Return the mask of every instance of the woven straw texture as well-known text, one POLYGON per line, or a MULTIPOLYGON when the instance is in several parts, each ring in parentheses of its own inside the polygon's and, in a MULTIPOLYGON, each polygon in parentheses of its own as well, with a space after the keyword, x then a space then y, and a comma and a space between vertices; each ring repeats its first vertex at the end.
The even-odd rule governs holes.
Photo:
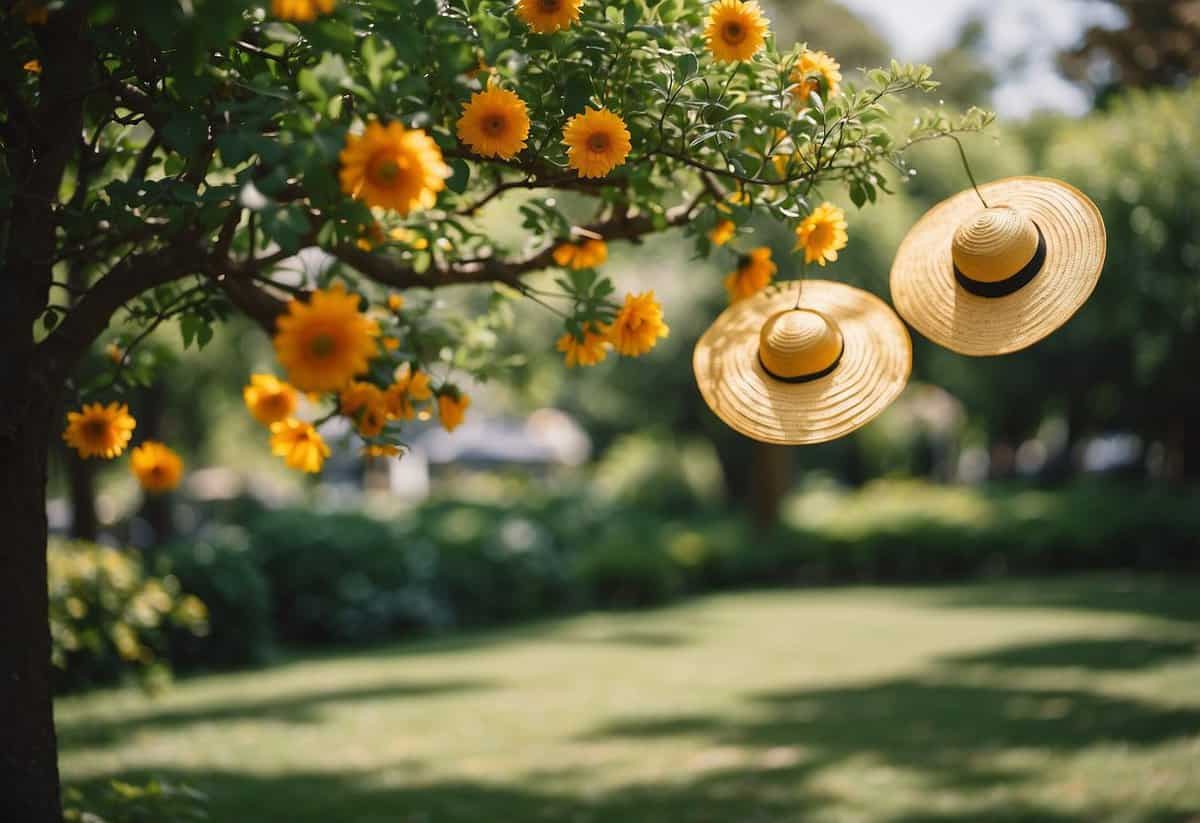
POLYGON ((844 355, 832 374, 808 383, 788 383, 767 375, 758 358, 760 331, 768 317, 796 306, 796 286, 766 291, 728 307, 716 320, 696 346, 693 363, 698 385, 707 404, 722 421, 738 432, 758 441, 786 445, 816 444, 843 437, 876 418, 902 392, 912 368, 911 342, 903 324, 886 303, 869 293, 841 283, 809 279, 802 284, 800 307, 816 310, 837 323, 844 341, 844 355))
POLYGON ((1013 294, 1002 297, 983 297, 971 294, 958 285, 953 271, 952 244, 956 229, 983 208, 973 190, 966 190, 936 205, 917 222, 900 246, 891 271, 891 294, 897 311, 909 324, 932 341, 958 353, 975 356, 998 355, 1025 349, 1062 327, 1087 300, 1097 284, 1106 255, 1106 234, 1100 210, 1082 192, 1063 182, 1046 178, 1018 177, 995 181, 979 188, 990 206, 1010 206, 1027 215, 1043 231, 1046 247, 1046 261, 1033 280, 1013 294))

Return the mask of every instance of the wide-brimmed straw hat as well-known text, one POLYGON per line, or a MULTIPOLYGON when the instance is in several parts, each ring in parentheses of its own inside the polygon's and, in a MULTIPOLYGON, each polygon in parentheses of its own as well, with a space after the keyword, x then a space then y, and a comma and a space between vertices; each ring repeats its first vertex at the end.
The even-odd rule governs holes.
POLYGON ((976 356, 1005 354, 1028 347, 1063 326, 1093 293, 1106 256, 1106 233, 1100 211, 1086 195, 1063 181, 1035 177, 1013 177, 980 186, 979 193, 969 189, 936 205, 917 222, 899 247, 891 273, 891 293, 896 310, 913 327, 934 342, 959 353, 976 356))
POLYGON ((720 315, 697 344, 692 362, 700 391, 713 412, 730 427, 753 439, 773 444, 796 445, 821 443, 847 435, 877 417, 903 390, 911 370, 911 342, 903 323, 885 303, 870 293, 841 283, 808 279, 798 284, 772 289, 733 304, 720 315))

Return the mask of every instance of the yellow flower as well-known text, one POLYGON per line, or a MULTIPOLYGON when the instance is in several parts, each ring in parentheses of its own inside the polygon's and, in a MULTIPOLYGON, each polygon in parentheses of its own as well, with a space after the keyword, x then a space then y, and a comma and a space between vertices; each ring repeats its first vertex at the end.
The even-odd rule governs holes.
POLYGON ((463 112, 457 124, 457 136, 479 156, 511 159, 526 147, 530 126, 526 105, 516 93, 490 84, 485 90, 475 93, 463 108, 463 112))
POLYGON ((125 352, 117 343, 110 343, 105 350, 106 357, 114 364, 119 364, 124 360, 125 352))
POLYGON ((582 340, 569 331, 559 338, 556 344, 557 350, 563 353, 565 362, 568 367, 596 365, 606 359, 609 342, 608 338, 609 328, 602 324, 588 324, 583 325, 582 340))
POLYGON ((393 336, 386 336, 381 338, 381 342, 385 351, 396 351, 400 345, 399 339, 393 336))
POLYGON ((297 22, 312 22, 321 14, 328 14, 332 12, 336 4, 336 0, 272 0, 272 14, 279 19, 297 22))
POLYGON ((386 423, 388 415, 384 392, 373 384, 364 382, 353 382, 340 392, 340 410, 342 414, 355 419, 357 432, 365 438, 374 437, 381 433, 386 423))
POLYGON ((23 66, 23 68, 26 72, 37 74, 42 72, 42 66, 39 60, 35 59, 27 61, 23 66))
POLYGON ((392 444, 369 444, 363 447, 361 455, 369 460, 397 457, 401 455, 402 451, 400 447, 392 444))
POLYGON ((435 205, 437 194, 445 188, 445 180, 451 173, 438 147, 431 137, 420 129, 409 130, 395 120, 385 126, 375 120, 367 124, 363 135, 348 134, 346 145, 340 155, 341 166, 340 179, 342 191, 370 206, 392 209, 405 216, 415 208, 428 208, 435 205))
POLYGON ((384 392, 384 405, 388 415, 394 419, 412 419, 415 414, 413 403, 429 400, 433 395, 428 374, 420 370, 413 370, 409 364, 405 363, 396 370, 393 384, 384 392))
POLYGON ((63 440, 83 458, 101 457, 107 459, 116 458, 122 453, 130 441, 136 422, 130 414, 127 405, 114 402, 106 406, 99 403, 85 404, 79 412, 70 412, 67 416, 68 424, 63 434, 63 440))
POLYGON ((573 23, 579 20, 582 0, 518 0, 516 14, 533 31, 540 34, 550 34, 567 28, 573 23))
POLYGON ((274 344, 278 359, 287 371, 290 382, 302 391, 309 392, 338 391, 354 377, 366 371, 370 360, 378 354, 375 338, 379 332, 377 323, 359 311, 359 297, 347 293, 340 282, 327 291, 315 290, 307 303, 294 299, 289 304, 287 313, 278 319, 274 344))
POLYGON ((815 92, 824 100, 838 93, 842 76, 839 63, 824 51, 814 51, 806 50, 799 55, 791 74, 792 92, 800 109, 809 108, 811 94, 815 92))
POLYGON ((750 59, 762 48, 769 30, 769 25, 757 2, 744 2, 740 0, 720 0, 711 7, 706 22, 705 37, 710 51, 717 62, 736 62, 750 59))
POLYGON ((568 165, 579 172, 581 177, 596 178, 605 176, 615 168, 623 164, 632 148, 630 133, 621 117, 605 109, 598 110, 587 107, 584 113, 573 116, 565 126, 563 143, 568 146, 568 165))
POLYGON ((163 493, 174 489, 179 485, 183 471, 183 462, 179 455, 162 443, 154 441, 147 441, 131 451, 131 469, 143 489, 150 493, 163 493))
POLYGON ((270 443, 273 454, 283 458, 289 467, 308 473, 319 473, 324 461, 332 453, 322 437, 311 424, 292 418, 272 424, 270 443))
POLYGON ((814 209, 796 228, 797 250, 804 248, 806 263, 816 262, 823 267, 827 263, 838 260, 838 251, 845 248, 848 242, 847 225, 844 210, 827 202, 814 209))
POLYGON ((627 294, 624 305, 618 313, 609 330, 609 340, 621 355, 637 357, 648 352, 656 345, 658 339, 667 337, 670 329, 663 320, 662 310, 652 290, 639 295, 627 294))
POLYGON ((564 243, 555 248, 553 255, 555 262, 560 266, 577 269, 595 268, 606 262, 608 255, 607 245, 603 240, 593 239, 588 239, 580 243, 564 243))
POLYGON ((452 432, 462 424, 466 411, 470 404, 470 398, 455 388, 451 387, 444 390, 437 398, 440 421, 444 429, 448 432, 452 432))
POLYGON ((297 404, 297 394, 292 386, 270 374, 253 374, 250 378, 250 384, 244 387, 243 392, 244 402, 255 419, 264 425, 268 425, 291 416, 294 412, 297 404))
POLYGON ((771 250, 766 247, 760 247, 753 250, 739 261, 738 268, 727 276, 724 283, 732 303, 755 294, 767 287, 777 272, 777 267, 771 259, 771 250))
POLYGON ((731 220, 720 220, 713 229, 708 234, 708 238, 714 245, 723 246, 729 242, 736 234, 736 224, 731 220))
POLYGON ((427 239, 410 229, 399 227, 392 230, 389 235, 391 239, 404 244, 416 250, 424 250, 428 248, 429 244, 427 239))
POLYGON ((394 313, 398 313, 403 309, 405 301, 403 295, 393 292, 388 295, 387 304, 389 310, 394 313))

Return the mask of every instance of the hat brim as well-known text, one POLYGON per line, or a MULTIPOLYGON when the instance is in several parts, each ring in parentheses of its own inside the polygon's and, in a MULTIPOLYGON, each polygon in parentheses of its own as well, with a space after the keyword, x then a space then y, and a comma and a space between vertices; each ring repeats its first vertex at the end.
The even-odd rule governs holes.
POLYGON ((692 362, 700 392, 713 412, 731 428, 752 439, 772 444, 799 445, 822 443, 845 436, 873 420, 896 399, 907 383, 912 363, 911 341, 904 325, 886 303, 869 293, 841 283, 808 279, 796 285, 772 289, 733 304, 720 315, 697 344, 692 362), (768 317, 796 306, 797 287, 801 287, 801 307, 815 309, 836 321, 843 335, 844 351, 841 360, 829 375, 807 383, 787 383, 767 374, 757 356, 761 329, 768 317))
POLYGON ((899 247, 891 272, 891 294, 897 312, 922 335, 946 348, 965 355, 980 356, 1008 354, 1029 347, 1065 325, 1091 295, 1099 279, 1106 255, 1106 234, 1101 212, 1086 195, 1063 181, 1033 177, 1013 177, 980 186, 980 192, 990 206, 1011 206, 1029 215, 1045 237, 1046 257, 1039 273, 1018 291, 1003 297, 982 297, 966 291, 955 278, 951 244, 957 227, 983 207, 973 190, 967 189, 932 208, 914 226, 899 247))

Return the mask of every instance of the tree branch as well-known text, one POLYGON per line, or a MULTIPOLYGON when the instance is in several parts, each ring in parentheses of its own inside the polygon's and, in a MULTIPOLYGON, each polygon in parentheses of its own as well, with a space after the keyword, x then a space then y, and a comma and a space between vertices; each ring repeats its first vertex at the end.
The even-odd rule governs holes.
POLYGON ((120 262, 83 295, 51 335, 38 344, 36 355, 47 371, 57 379, 64 379, 90 345, 106 328, 113 314, 124 304, 147 290, 196 273, 201 268, 202 254, 188 242, 179 241, 170 248, 131 256, 120 262))
MULTIPOLYGON (((345 246, 332 250, 335 257, 374 281, 395 288, 434 288, 455 285, 498 282, 517 287, 524 275, 555 266, 553 255, 556 242, 529 256, 508 261, 490 258, 460 263, 442 268, 433 268, 423 273, 382 256, 366 252, 356 247, 345 246)), ((619 240, 637 240, 662 228, 650 214, 633 215, 623 212, 603 221, 584 227, 584 232, 608 241, 619 240)), ((665 227, 677 227, 687 223, 710 190, 706 186, 692 199, 665 214, 665 227)))

